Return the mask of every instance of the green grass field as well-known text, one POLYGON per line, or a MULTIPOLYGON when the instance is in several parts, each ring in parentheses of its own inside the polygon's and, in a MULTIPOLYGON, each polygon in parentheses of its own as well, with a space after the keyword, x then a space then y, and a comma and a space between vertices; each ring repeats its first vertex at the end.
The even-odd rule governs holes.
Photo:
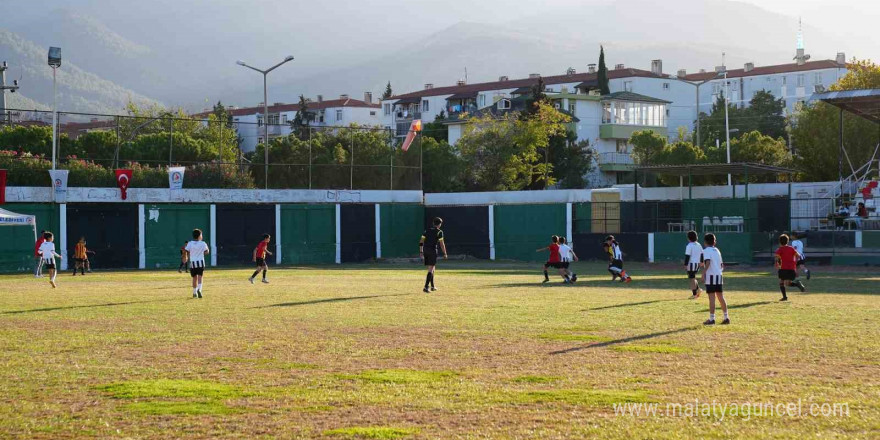
POLYGON ((188 276, 172 272, 113 272, 80 276, 59 275, 59 289, 25 274, 0 277, 0 438, 324 438, 328 439, 551 438, 880 438, 880 278, 875 269, 827 270, 817 266, 807 294, 792 293, 790 303, 778 303, 777 280, 767 271, 730 268, 724 275, 733 325, 703 328, 708 306, 705 296, 693 302, 679 268, 631 264, 634 280, 629 286, 611 282, 602 264, 576 264, 581 280, 576 286, 542 285, 538 266, 523 264, 442 262, 437 274, 438 293, 421 293, 424 274, 420 266, 383 264, 271 269, 271 285, 247 284, 250 269, 207 271, 204 300, 192 299, 188 276), (659 408, 657 415, 617 414, 626 403, 659 408), (782 414, 756 410, 758 403, 799 405, 782 414), (673 404, 691 405, 697 413, 668 414, 673 404), (703 414, 702 403, 728 405, 703 414))

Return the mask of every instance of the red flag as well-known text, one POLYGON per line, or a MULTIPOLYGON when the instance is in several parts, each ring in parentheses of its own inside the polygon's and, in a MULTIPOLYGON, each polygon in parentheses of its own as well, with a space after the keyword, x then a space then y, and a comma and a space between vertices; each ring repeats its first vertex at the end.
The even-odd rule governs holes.
POLYGON ((128 169, 116 169, 115 172, 117 181, 117 185, 121 192, 121 196, 122 200, 127 200, 127 190, 130 184, 132 177, 132 170, 128 169))
POLYGON ((422 131, 422 125, 420 119, 416 119, 412 121, 412 122, 408 133, 402 146, 402 151, 406 152, 415 138, 418 132, 422 131))
POLYGON ((0 204, 4 204, 5 202, 5 193, 7 177, 7 170, 3 169, 0 169, 0 204))

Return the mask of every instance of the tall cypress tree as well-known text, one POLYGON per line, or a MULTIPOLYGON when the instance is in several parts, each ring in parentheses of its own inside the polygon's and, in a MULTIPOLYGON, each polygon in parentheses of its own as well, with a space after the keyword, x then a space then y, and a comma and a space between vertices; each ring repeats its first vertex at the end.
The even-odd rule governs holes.
POLYGON ((607 68, 605 62, 604 47, 600 45, 600 53, 598 70, 597 77, 601 94, 604 95, 610 94, 609 80, 607 73, 607 68))
POLYGON ((386 88, 382 96, 382 99, 387 99, 394 95, 393 94, 393 93, 391 85, 389 80, 386 86, 386 88))

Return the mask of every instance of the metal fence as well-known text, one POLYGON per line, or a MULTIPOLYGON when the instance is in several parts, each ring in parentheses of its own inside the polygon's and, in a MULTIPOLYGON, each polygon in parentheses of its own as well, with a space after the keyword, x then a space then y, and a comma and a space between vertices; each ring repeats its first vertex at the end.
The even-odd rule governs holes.
MULTIPOLYGON (((217 182, 198 182, 204 174, 229 178, 226 187, 245 187, 297 189, 371 189, 420 190, 422 186, 422 143, 418 138, 407 152, 400 150, 400 142, 388 128, 353 126, 299 126, 281 121, 264 126, 262 122, 245 122, 231 116, 222 120, 207 114, 191 117, 168 113, 144 115, 109 115, 67 112, 57 112, 57 146, 54 159, 56 168, 76 170, 86 167, 110 170, 137 164, 145 173, 154 168, 160 176, 167 166, 187 166, 185 185, 205 186, 217 182), (268 161, 264 147, 266 128, 269 136, 268 161)), ((53 159, 51 136, 52 112, 32 110, 8 109, 6 118, 0 118, 0 144, 2 167, 10 170, 10 186, 26 180, 24 174, 43 170, 53 159), (5 127, 26 127, 26 130, 1 130, 5 127)), ((155 184, 160 187, 167 184, 167 180, 155 184)))

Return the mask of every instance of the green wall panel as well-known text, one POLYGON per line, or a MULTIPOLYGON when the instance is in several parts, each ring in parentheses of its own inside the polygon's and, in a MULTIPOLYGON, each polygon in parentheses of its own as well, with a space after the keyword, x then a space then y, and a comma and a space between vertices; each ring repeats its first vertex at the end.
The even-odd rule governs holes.
POLYGON ((281 230, 282 264, 318 264, 335 262, 336 244, 335 226, 336 222, 335 205, 281 205, 281 230))
POLYGON ((870 249, 880 249, 880 231, 862 231, 862 247, 870 249))
POLYGON ((192 230, 196 228, 202 229, 205 243, 210 243, 210 235, 214 231, 210 231, 210 205, 204 204, 158 204, 154 205, 144 205, 144 219, 145 267, 149 269, 154 268, 177 268, 180 261, 180 248, 188 241, 192 239, 192 230))
MULTIPOLYGON (((719 249, 725 262, 751 263, 753 259, 753 243, 756 239, 753 235, 763 237, 763 234, 716 233, 719 249)), ((677 262, 682 262, 688 241, 685 233, 654 233, 654 258, 656 262, 672 261, 677 262)), ((702 233, 699 237, 702 246, 702 233)))
POLYGON ((534 252, 538 248, 549 245, 551 235, 566 235, 566 204, 553 204, 551 205, 501 205, 495 207, 494 224, 496 259, 508 259, 524 261, 546 261, 549 252, 534 252))
MULTIPOLYGON (((34 252, 35 242, 33 232, 33 228, 29 226, 12 226, 0 228, 0 271, 7 272, 32 271, 34 267, 34 252)), ((45 229, 55 233, 57 243, 58 238, 59 224, 59 210, 57 204, 45 204, 15 203, 0 205, 4 209, 20 214, 35 215, 37 224, 37 232, 45 229)), ((56 244, 57 249, 61 254, 61 246, 56 244)))
POLYGON ((391 204, 387 205, 381 205, 380 210, 381 222, 380 234, 382 258, 393 258, 414 256, 418 255, 417 243, 425 226, 424 207, 416 204, 391 204))
POLYGON ((583 203, 577 203, 573 204, 573 233, 591 233, 592 206, 588 201, 583 203))

